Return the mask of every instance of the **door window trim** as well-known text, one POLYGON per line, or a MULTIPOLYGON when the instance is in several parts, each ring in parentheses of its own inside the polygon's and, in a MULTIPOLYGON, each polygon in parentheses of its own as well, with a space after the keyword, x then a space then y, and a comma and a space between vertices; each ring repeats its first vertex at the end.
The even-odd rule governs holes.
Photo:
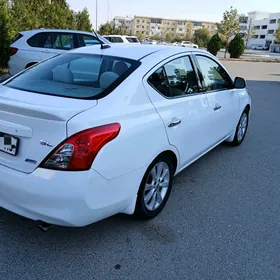
POLYGON ((233 80, 232 79, 232 78, 228 72, 225 68, 225 67, 221 65, 218 61, 207 55, 202 53, 193 53, 193 59, 196 66, 198 72, 198 76, 201 83, 201 91, 205 94, 211 93, 224 91, 231 90, 235 89, 233 80), (202 86, 205 82, 204 83, 204 78, 203 78, 201 69, 197 59, 197 56, 200 56, 205 57, 211 60, 217 64, 225 71, 229 78, 232 84, 232 88, 222 89, 211 90, 209 91, 203 90, 203 86, 202 86))
MULTIPOLYGON (((201 90, 202 88, 198 73, 197 67, 193 60, 192 53, 183 53, 178 55, 177 57, 178 54, 172 56, 160 62, 147 73, 144 77, 147 84, 156 91, 163 97, 168 100, 172 100, 180 98, 185 98, 205 94, 205 92, 201 90), (149 82, 149 78, 150 76, 161 68, 163 68, 164 73, 166 78, 166 71, 164 67, 167 64, 177 59, 183 58, 185 57, 189 57, 192 66, 195 73, 198 86, 198 91, 197 93, 181 95, 182 96, 168 97, 164 95, 158 90, 149 82)), ((167 81, 169 84, 168 80, 167 81)))

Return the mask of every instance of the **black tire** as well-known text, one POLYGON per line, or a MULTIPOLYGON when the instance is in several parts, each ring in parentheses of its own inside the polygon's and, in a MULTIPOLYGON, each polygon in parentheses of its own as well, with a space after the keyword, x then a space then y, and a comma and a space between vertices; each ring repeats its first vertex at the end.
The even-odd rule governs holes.
POLYGON ((170 158, 164 156, 160 156, 152 162, 152 163, 147 170, 142 180, 138 193, 135 212, 134 211, 134 216, 139 219, 150 219, 155 217, 161 212, 165 205, 169 197, 173 184, 173 177, 175 172, 174 167, 170 158), (169 186, 167 187, 167 191, 165 196, 160 205, 159 207, 154 210, 149 210, 146 206, 144 200, 145 189, 146 183, 149 178, 151 172, 154 167, 161 162, 162 162, 166 163, 169 168, 170 175, 169 186))
POLYGON ((231 143, 233 146, 237 146, 241 145, 244 140, 245 139, 248 128, 249 120, 249 111, 246 107, 242 114, 238 123, 237 128, 236 126, 236 131, 234 139, 231 143), (238 129, 240 125, 241 120, 244 114, 248 115, 247 116, 247 123, 245 132, 242 138, 243 139, 238 139, 238 129))

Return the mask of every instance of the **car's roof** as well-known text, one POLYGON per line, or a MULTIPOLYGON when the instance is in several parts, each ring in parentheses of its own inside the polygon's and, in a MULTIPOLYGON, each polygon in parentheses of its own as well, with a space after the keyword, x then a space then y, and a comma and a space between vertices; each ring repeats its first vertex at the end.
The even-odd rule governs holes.
POLYGON ((41 32, 55 32, 66 33, 70 33, 87 34, 91 34, 91 35, 95 33, 89 32, 76 30, 60 29, 50 29, 40 28, 42 29, 37 29, 25 31, 20 32, 20 33, 25 34, 31 35, 41 32))
POLYGON ((77 53, 92 54, 96 54, 113 56, 126 58, 130 59, 139 60, 147 56, 157 52, 162 52, 166 51, 169 55, 175 55, 184 52, 191 52, 195 51, 198 52, 205 53, 205 51, 197 49, 180 47, 160 45, 139 45, 121 44, 115 43, 117 44, 110 44, 110 48, 101 49, 100 45, 85 47, 72 50, 71 52, 77 53))

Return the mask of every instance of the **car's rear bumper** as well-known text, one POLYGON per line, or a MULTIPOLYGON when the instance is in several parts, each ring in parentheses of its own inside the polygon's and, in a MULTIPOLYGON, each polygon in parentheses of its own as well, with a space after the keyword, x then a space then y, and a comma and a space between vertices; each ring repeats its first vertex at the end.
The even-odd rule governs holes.
POLYGON ((138 186, 137 185, 141 180, 143 170, 138 170, 119 177, 113 180, 106 180, 94 170, 83 172, 73 172, 55 171, 39 168, 31 174, 22 173, 0 165, 0 206, 12 212, 34 220, 40 220, 48 223, 65 226, 84 226, 95 222, 121 212, 127 212, 126 210, 130 205, 137 193, 138 186))

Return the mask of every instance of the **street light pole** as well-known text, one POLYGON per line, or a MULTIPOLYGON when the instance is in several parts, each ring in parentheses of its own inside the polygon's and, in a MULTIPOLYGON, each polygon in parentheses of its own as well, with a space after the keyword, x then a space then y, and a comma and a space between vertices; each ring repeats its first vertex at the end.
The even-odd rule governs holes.
POLYGON ((98 29, 98 0, 96 0, 96 33, 98 29))

